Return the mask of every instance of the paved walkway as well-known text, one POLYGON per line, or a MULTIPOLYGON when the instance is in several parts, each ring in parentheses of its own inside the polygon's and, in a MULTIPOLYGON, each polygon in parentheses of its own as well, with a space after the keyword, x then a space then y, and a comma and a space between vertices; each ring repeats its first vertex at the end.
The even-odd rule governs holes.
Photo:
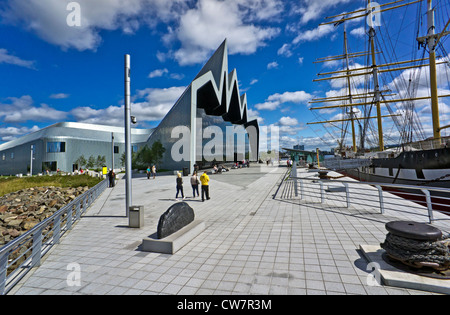
POLYGON ((286 171, 284 167, 255 167, 239 169, 220 175, 211 175, 211 200, 203 202, 198 198, 193 198, 188 176, 184 178, 184 192, 198 219, 205 221, 206 230, 174 255, 143 252, 139 250, 142 238, 154 233, 160 216, 175 202, 175 176, 163 176, 148 180, 144 177, 133 179, 133 204, 145 206, 145 227, 141 229, 130 229, 125 214, 125 181, 119 181, 116 187, 105 191, 76 225, 46 257, 41 266, 29 274, 9 294, 197 294, 360 294, 424 294, 420 292, 384 286, 367 286, 367 263, 357 251, 359 244, 377 244, 383 241, 386 233, 383 225, 394 217, 375 214, 368 217, 352 214, 352 209, 336 211, 302 203, 273 199, 286 171))

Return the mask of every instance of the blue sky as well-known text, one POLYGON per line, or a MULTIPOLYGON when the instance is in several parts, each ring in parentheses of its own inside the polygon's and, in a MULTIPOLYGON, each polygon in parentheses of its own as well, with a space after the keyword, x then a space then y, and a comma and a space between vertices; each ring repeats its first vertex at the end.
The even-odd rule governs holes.
MULTIPOLYGON (((262 0, 79 0, 68 9, 69 0, 1 0, 0 5, 0 120, 0 143, 61 121, 67 121, 119 125, 123 124, 123 54, 131 54, 132 72, 132 113, 139 118, 138 128, 155 128, 221 42, 228 38, 230 71, 236 67, 241 93, 247 93, 250 115, 259 119, 262 125, 279 126, 282 145, 306 144, 307 149, 328 149, 336 144, 322 126, 305 124, 320 119, 310 111, 308 102, 313 98, 337 94, 343 86, 338 82, 312 83, 319 71, 333 71, 332 64, 313 64, 316 58, 343 54, 342 26, 317 27, 328 16, 364 7, 367 1, 351 0, 300 0, 294 1, 262 0), (67 21, 68 15, 80 11, 80 26, 70 26, 67 21)), ((364 50, 365 19, 348 22, 349 43, 353 52, 364 50)), ((410 23, 389 14, 384 22, 404 26, 410 23)), ((321 119, 338 118, 338 110, 320 112, 321 119)), ((448 81, 444 75, 439 85, 443 92, 449 91, 448 81)), ((443 102, 444 124, 448 121, 447 106, 443 102)), ((428 114, 424 103, 419 112, 428 114)), ((364 60, 355 60, 353 66, 357 67, 364 60)), ((414 7, 406 13, 416 15, 414 7)), ((428 125, 425 121, 424 129, 428 132, 428 125)))

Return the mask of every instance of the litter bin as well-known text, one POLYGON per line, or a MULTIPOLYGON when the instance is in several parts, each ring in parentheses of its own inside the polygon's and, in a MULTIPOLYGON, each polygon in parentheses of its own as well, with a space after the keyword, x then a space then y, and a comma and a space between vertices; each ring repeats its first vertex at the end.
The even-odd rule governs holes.
POLYGON ((189 174, 188 168, 183 168, 183 176, 188 176, 189 174))
POLYGON ((132 228, 140 228, 144 226, 144 206, 130 206, 129 211, 129 227, 132 228))

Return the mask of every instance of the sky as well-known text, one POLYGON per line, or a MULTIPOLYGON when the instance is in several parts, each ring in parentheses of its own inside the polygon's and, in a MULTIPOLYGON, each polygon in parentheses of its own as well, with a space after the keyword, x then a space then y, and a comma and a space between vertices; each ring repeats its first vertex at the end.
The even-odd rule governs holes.
MULTIPOLYGON (((275 126, 279 128, 281 146, 288 147, 303 143, 308 150, 316 149, 327 150, 337 145, 334 136, 340 134, 340 129, 322 125, 306 125, 315 121, 346 118, 339 109, 311 110, 316 104, 308 103, 315 98, 339 95, 347 89, 342 79, 314 83, 318 73, 343 69, 342 62, 313 63, 319 58, 343 54, 343 25, 318 26, 329 16, 366 7, 368 1, 360 0, 225 0, 0 0, 0 144, 56 123, 66 121, 123 126, 124 84, 123 80, 124 54, 131 54, 131 68, 132 114, 138 118, 137 128, 155 128, 225 38, 228 42, 230 71, 237 69, 240 93, 247 93, 249 116, 258 119, 261 126, 275 126)), ((417 31, 411 20, 424 15, 424 8, 420 12, 414 4, 403 13, 383 13, 377 44, 395 46, 397 59, 403 60, 416 56, 423 58, 414 39, 417 31), (399 27, 403 32, 394 32, 394 39, 409 48, 403 48, 386 40, 381 28, 386 26, 393 29, 399 27)), ((350 53, 367 50, 366 20, 361 18, 345 22, 350 53)), ((428 101, 420 101, 416 110, 423 120, 423 134, 430 137, 431 123, 428 101)), ((447 64, 437 66, 440 94, 450 94, 447 64)), ((395 73, 382 82, 383 88, 390 89, 412 74, 409 69, 395 73)), ((441 125, 450 124, 450 101, 441 98, 441 125)), ((437 16, 437 23, 442 29, 448 19, 449 5, 442 0, 435 4, 445 12, 437 16)), ((418 76, 417 96, 426 96, 427 71, 423 70, 418 76)), ((384 119, 388 141, 398 141, 398 134, 393 123, 384 119)), ((364 83, 360 76, 355 78, 353 94, 360 92, 364 83)), ((362 67, 367 57, 351 59, 351 68, 362 67)), ((449 57, 445 50, 438 61, 447 62, 449 57)), ((448 41, 442 40, 443 47, 449 50, 448 41)), ((383 63, 384 54, 378 54, 379 63, 383 63)), ((401 108, 393 108, 394 113, 400 113, 401 108)), ((383 115, 389 112, 383 104, 383 115)), ((355 115, 363 115, 355 109, 355 115)))

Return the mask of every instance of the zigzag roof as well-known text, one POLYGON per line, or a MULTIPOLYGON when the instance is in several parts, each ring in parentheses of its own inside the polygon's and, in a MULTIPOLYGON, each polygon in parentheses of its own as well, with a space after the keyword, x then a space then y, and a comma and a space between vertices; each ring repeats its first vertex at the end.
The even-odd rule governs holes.
POLYGON ((246 94, 240 95, 236 69, 228 74, 228 67, 227 40, 224 41, 202 69, 191 84, 192 102, 196 104, 199 108, 203 108, 208 115, 222 116, 224 120, 236 124, 244 124, 248 123, 247 110, 247 99, 246 94))
POLYGON ((171 143, 178 141, 171 137, 171 133, 175 127, 184 126, 190 126, 191 133, 190 138, 190 158, 183 161, 190 161, 191 169, 196 162, 202 159, 201 152, 196 151, 197 135, 197 109, 202 108, 208 116, 215 116, 220 117, 226 122, 237 125, 244 125, 252 141, 252 151, 257 155, 259 151, 259 125, 257 120, 248 121, 248 117, 247 98, 246 94, 240 95, 236 69, 228 73, 228 67, 227 40, 225 40, 203 67, 193 81, 186 89, 178 100, 149 138, 147 142, 150 143, 157 140, 162 140, 171 143))

